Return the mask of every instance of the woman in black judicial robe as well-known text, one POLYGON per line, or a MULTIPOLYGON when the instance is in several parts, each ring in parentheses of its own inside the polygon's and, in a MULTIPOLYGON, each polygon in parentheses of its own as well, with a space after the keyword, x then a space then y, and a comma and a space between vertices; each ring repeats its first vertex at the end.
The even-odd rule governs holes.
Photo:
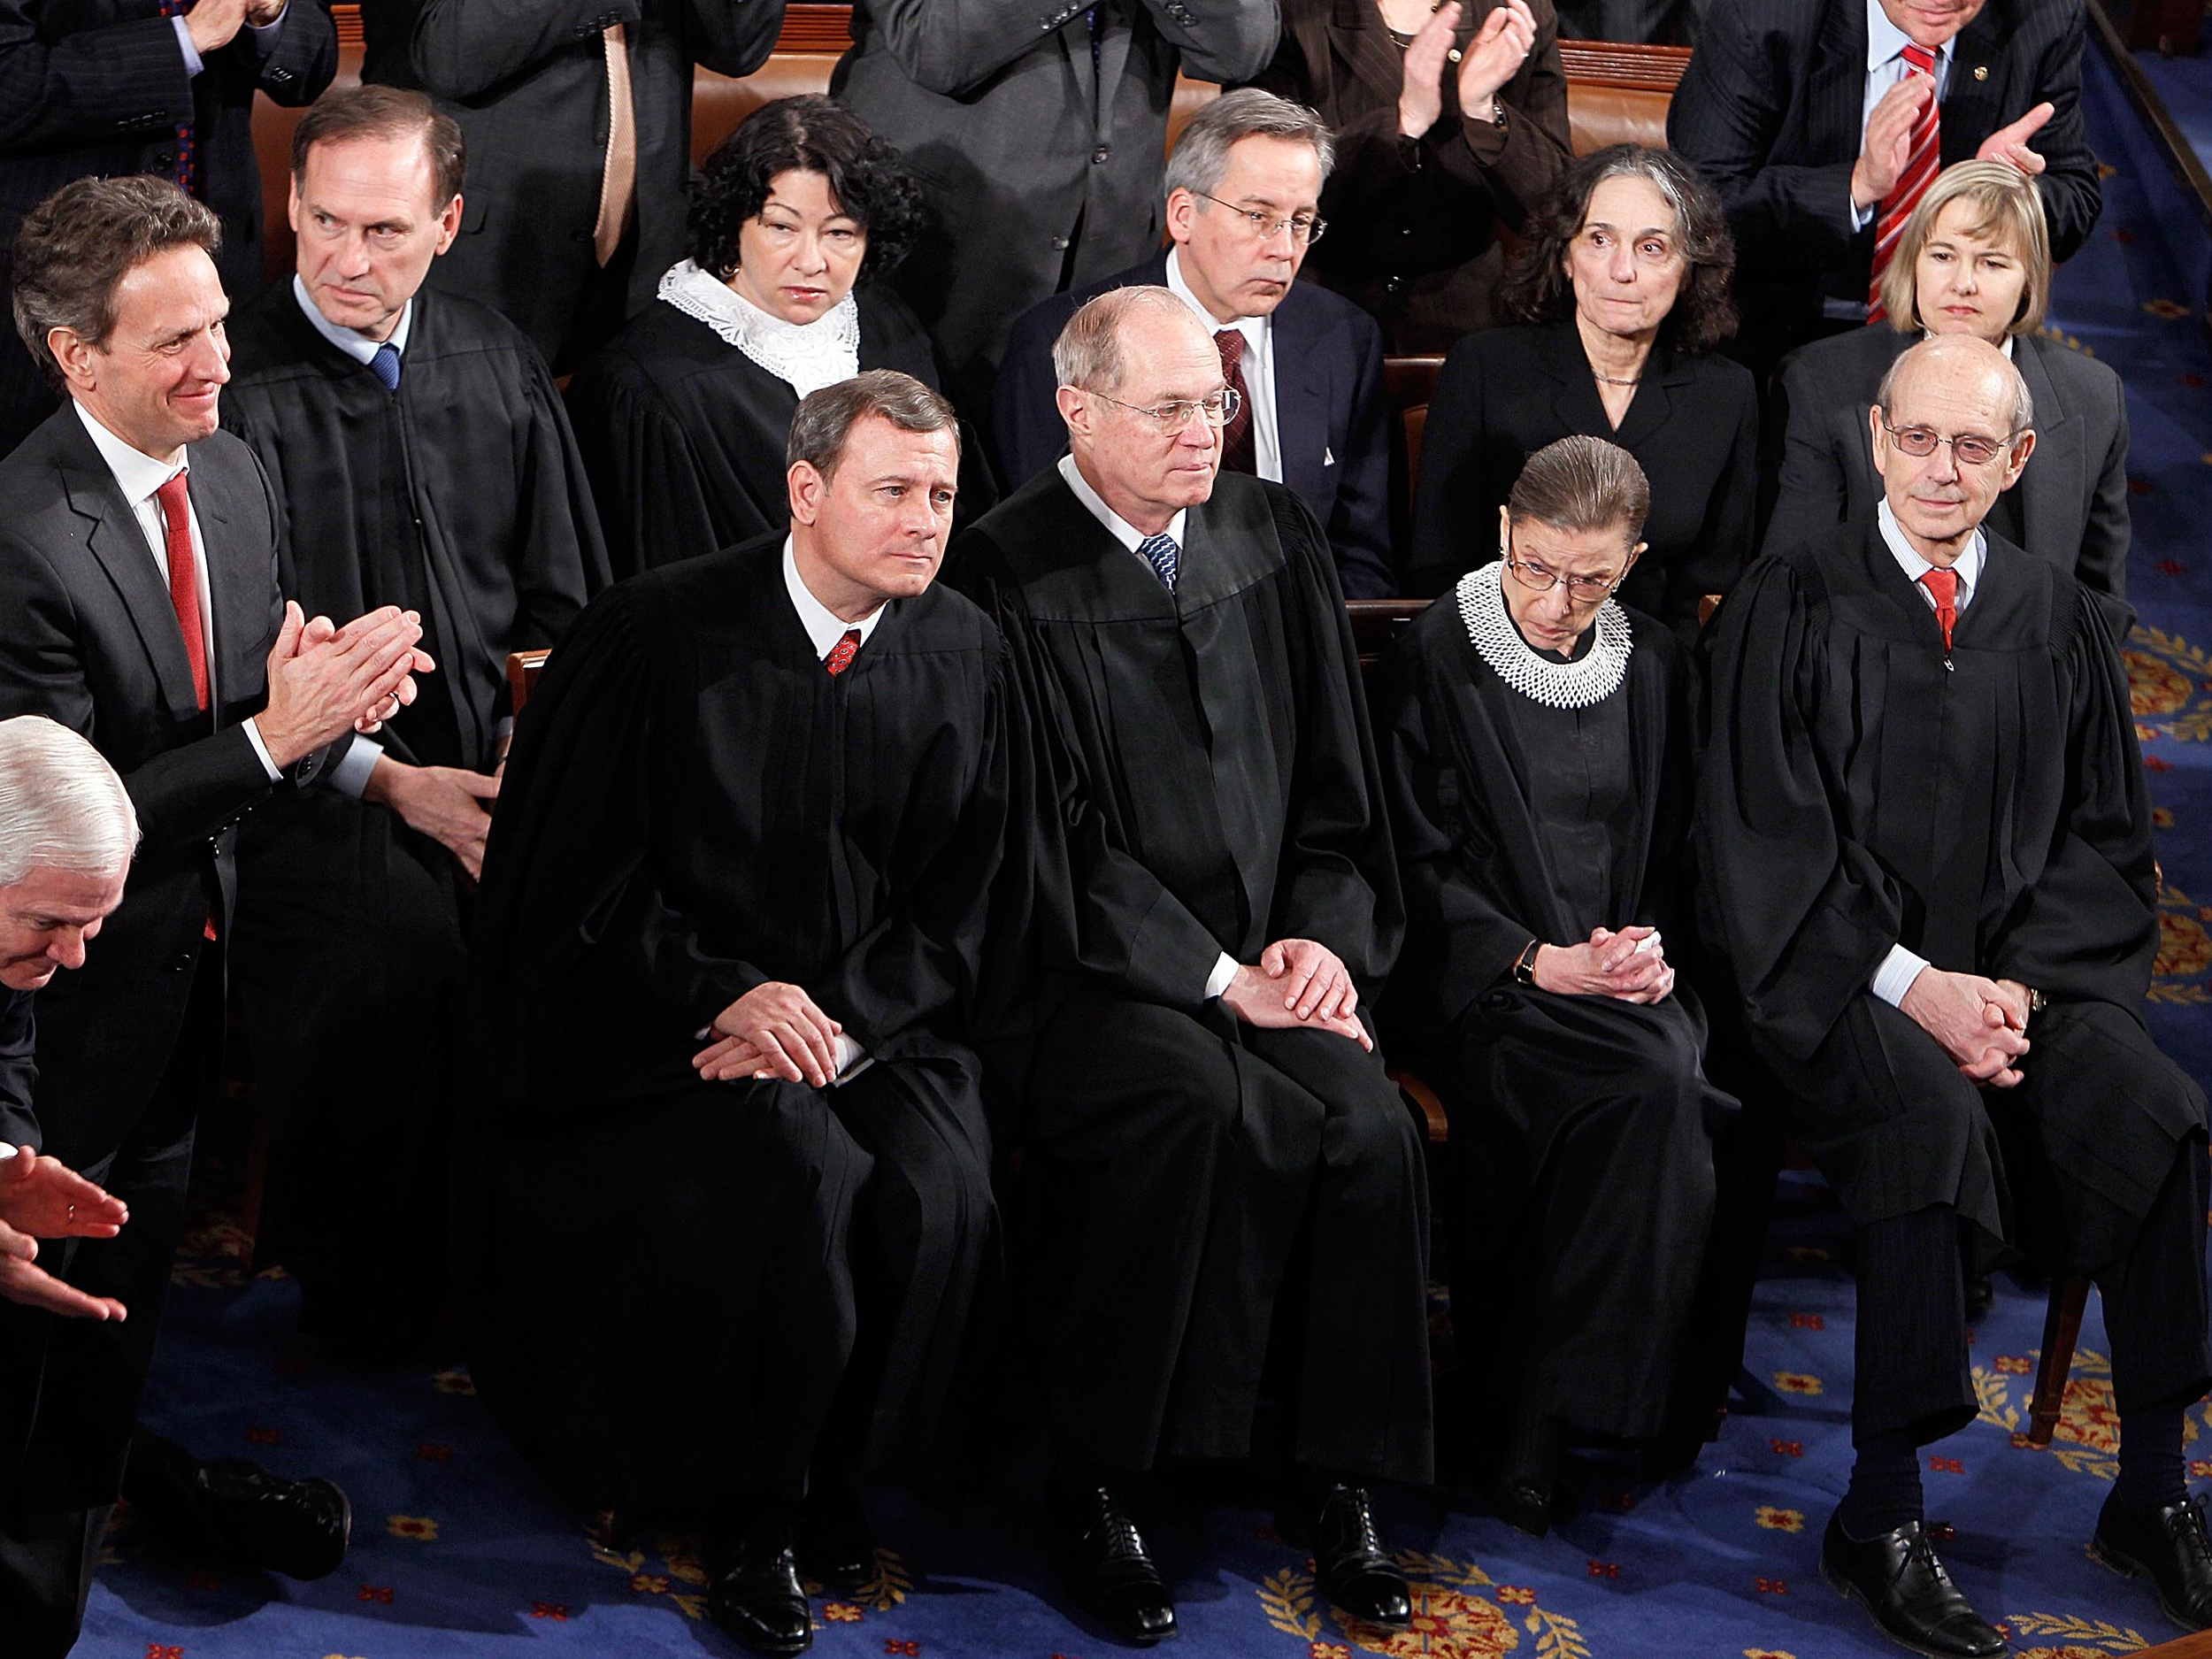
POLYGON ((1621 602, 1662 620, 1686 641, 1697 633, 1701 596, 1725 591, 1754 551, 1758 401, 1750 373, 1715 349, 1735 331, 1732 242, 1716 196, 1692 168, 1664 150, 1624 143, 1597 151, 1570 166, 1539 211, 1529 242, 1500 290, 1500 310, 1517 322, 1466 338, 1448 356, 1428 410, 1404 588, 1409 594, 1438 595, 1488 556, 1489 527, 1530 454, 1574 433, 1605 439, 1634 455, 1651 483, 1651 511, 1642 532, 1649 546, 1622 588, 1621 602))
POLYGON ((1632 1440, 1659 1435, 1714 1209, 1712 1126, 1735 1105, 1703 1075, 1704 1014, 1671 964, 1689 936, 1672 911, 1687 887, 1683 848, 1688 776, 1683 655, 1669 630, 1609 597, 1571 598, 1547 576, 1619 577, 1641 549, 1635 539, 1649 490, 1632 457, 1597 439, 1576 436, 1539 451, 1513 488, 1501 560, 1469 573, 1398 641, 1386 664, 1377 707, 1408 910, 1408 942, 1391 995, 1448 1106, 1459 1223, 1450 1262, 1463 1363, 1490 1379, 1472 1407, 1502 1428, 1500 1506, 1517 1525, 1542 1532, 1563 1425, 1632 1440))
MULTIPOLYGON (((691 208, 691 255, 663 277, 657 303, 634 319, 574 378, 566 399, 600 510, 613 572, 618 577, 751 538, 786 525, 786 438, 800 397, 871 368, 900 370, 937 390, 941 379, 933 342, 905 303, 875 280, 904 257, 922 224, 922 190, 893 149, 853 114, 821 97, 803 96, 772 102, 747 118, 707 162, 691 208)), ((996 498, 979 447, 964 442, 959 504, 961 523, 996 498)))

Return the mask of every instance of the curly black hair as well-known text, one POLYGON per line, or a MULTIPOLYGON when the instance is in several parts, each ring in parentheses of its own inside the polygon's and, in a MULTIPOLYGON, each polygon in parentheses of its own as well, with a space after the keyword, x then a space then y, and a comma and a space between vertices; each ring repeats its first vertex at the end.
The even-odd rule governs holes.
POLYGON ((858 279, 865 282, 896 265, 910 250, 924 225, 924 191, 894 146, 878 136, 855 114, 821 96, 801 96, 765 104, 744 120, 711 154, 693 186, 687 221, 691 257, 700 268, 726 280, 738 266, 741 227, 760 214, 775 176, 793 169, 820 174, 840 210, 863 227, 868 242, 858 279))
POLYGON ((1532 214, 1526 244, 1509 268, 1498 288, 1498 305, 1506 315, 1524 323, 1555 321, 1573 315, 1574 297, 1566 266, 1568 250, 1583 227, 1591 197, 1599 184, 1614 176, 1640 178, 1652 184, 1675 210, 1679 245, 1692 267, 1659 331, 1662 342, 1683 355, 1706 354, 1736 333, 1739 314, 1730 288, 1737 255, 1717 196, 1694 166, 1669 150, 1622 142, 1601 149, 1571 165, 1532 214))

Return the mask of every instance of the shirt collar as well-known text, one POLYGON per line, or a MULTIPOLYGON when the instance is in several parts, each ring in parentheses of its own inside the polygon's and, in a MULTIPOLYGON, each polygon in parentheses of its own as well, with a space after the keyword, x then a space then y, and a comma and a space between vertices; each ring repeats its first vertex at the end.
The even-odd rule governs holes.
MULTIPOLYGON (((1908 541, 1886 497, 1878 505, 1878 525, 1884 541, 1909 579, 1917 585, 1924 573, 1936 567, 1918 553, 1908 541)), ((1960 580, 1955 605, 1962 611, 1977 587, 1986 553, 1986 533, 1978 526, 1970 544, 1951 568, 1960 580)))
MULTIPOLYGON (((1911 42, 1910 38, 1891 20, 1878 0, 1865 0, 1868 39, 1867 69, 1870 74, 1894 60, 1911 42)), ((1933 50, 1932 54, 1939 80, 1950 51, 1950 42, 1933 50)))
POLYGON ((1194 312, 1211 336, 1225 328, 1234 328, 1245 336, 1249 346, 1256 349, 1264 345, 1270 318, 1265 316, 1243 317, 1227 324, 1217 321, 1188 285, 1180 269, 1180 244, 1171 249, 1165 262, 1165 286, 1194 312))
MULTIPOLYGON (((296 273, 292 280, 292 293, 304 318, 319 334, 338 349, 365 366, 373 360, 380 343, 357 330, 331 323, 313 303, 303 279, 296 273)), ((411 326, 412 297, 404 304, 388 342, 403 357, 411 326)))
MULTIPOLYGON (((1116 512, 1085 478, 1072 454, 1063 456, 1058 462, 1058 472, 1077 498, 1107 531, 1133 553, 1138 550, 1147 536, 1116 512)), ((1184 546, 1187 510, 1179 510, 1164 531, 1179 549, 1184 546)))
POLYGON ((173 477, 188 470, 188 462, 171 463, 146 456, 108 430, 81 402, 73 403, 76 413, 127 503, 134 509, 152 495, 173 477))
POLYGON ((826 657, 847 632, 857 628, 864 645, 886 611, 881 603, 858 622, 848 622, 829 611, 809 589, 797 571, 793 538, 787 534, 782 551, 782 570, 787 595, 818 659, 826 657))

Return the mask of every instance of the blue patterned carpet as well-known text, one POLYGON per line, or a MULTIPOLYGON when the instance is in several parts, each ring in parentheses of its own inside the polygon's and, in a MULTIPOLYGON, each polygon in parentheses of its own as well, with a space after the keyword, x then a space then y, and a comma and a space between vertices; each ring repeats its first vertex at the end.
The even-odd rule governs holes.
MULTIPOLYGON (((599 1548, 508 1452, 458 1372, 356 1376, 325 1366, 294 1335, 296 1287, 280 1279, 249 1279, 222 1256, 225 1235, 209 1230, 180 1271, 150 1416, 204 1455, 235 1453, 339 1479, 356 1502, 356 1550, 338 1576, 318 1586, 209 1573, 116 1532, 81 1652, 134 1659, 488 1659, 508 1654, 691 1655, 736 1652, 702 1616, 704 1575, 678 1540, 619 1556, 599 1548)), ((1575 1466, 1581 1510, 1541 1543, 1434 1494, 1391 1494, 1390 1516, 1422 1598, 1414 1630, 1396 1635, 1347 1624, 1316 1600, 1305 1558, 1273 1537, 1263 1509, 1192 1505, 1152 1529, 1184 1612, 1180 1659, 1353 1659, 1357 1654, 1544 1659, 1814 1659, 1894 1652, 1817 1578, 1817 1537, 1847 1472, 1852 1302, 1837 1211, 1815 1180, 1790 1177, 1754 1314, 1744 1389, 1722 1439, 1694 1473, 1642 1488, 1601 1461, 1575 1466)), ((2212 1069, 2212 397, 2205 330, 2189 309, 2194 255, 2162 168, 2128 141, 2132 119, 2101 66, 2093 66, 2091 128, 2113 170, 2098 239, 2062 276, 2057 310, 2065 338, 2118 367, 2131 388, 2137 538, 2131 587, 2146 620, 2129 657, 2168 875, 2164 943, 2150 1017, 2161 1041, 2204 1079, 2212 1069)), ((1934 1448, 1925 1469, 1932 1512, 1958 1528, 1946 1552, 1963 1586, 2032 1659, 2083 1659, 2131 1651, 2174 1634, 2147 1595, 2088 1561, 2083 1548, 2113 1471, 2116 1432, 2101 1324, 2093 1303, 2056 1443, 2041 1452, 2021 1440, 2041 1325, 2041 1290, 2000 1279, 2000 1302, 1973 1348, 1982 1420, 1934 1448)), ((1098 1659, 1115 1647, 1060 1612, 1037 1541, 1033 1492, 1018 1488, 998 1504, 949 1512, 886 1502, 881 1578, 864 1597, 817 1602, 820 1654, 1098 1659)), ((2200 1406, 2189 1425, 2196 1475, 2212 1479, 2212 1419, 2200 1406)))

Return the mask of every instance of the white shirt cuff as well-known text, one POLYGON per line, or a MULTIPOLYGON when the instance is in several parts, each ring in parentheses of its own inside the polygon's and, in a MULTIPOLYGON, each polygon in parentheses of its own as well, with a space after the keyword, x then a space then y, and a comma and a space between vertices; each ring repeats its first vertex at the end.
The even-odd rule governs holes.
POLYGON ((282 775, 281 769, 275 764, 258 730, 256 719, 250 717, 243 725, 249 742, 264 766, 272 781, 279 780, 282 775))
POLYGON ((14 1157, 18 1153, 19 1148, 4 1141, 0 1141, 0 1162, 14 1157))
POLYGON ((288 5, 274 20, 265 25, 250 24, 247 26, 258 51, 265 57, 274 49, 277 38, 284 25, 288 11, 288 5))
POLYGON ((185 17, 178 14, 171 19, 180 48, 188 77, 196 77, 204 68, 204 62, 192 39, 185 17))
POLYGON ((1235 959, 1225 952, 1220 955, 1205 984, 1204 1000, 1211 1000, 1222 995, 1232 981, 1240 965, 1235 959))
POLYGON ((874 1064, 873 1059, 849 1035, 840 1032, 833 1041, 833 1052, 838 1071, 831 1080, 831 1087, 838 1087, 853 1079, 874 1064))
POLYGON ((1872 977, 1870 987, 1875 995, 1891 1005, 1901 1007, 1902 1000, 1921 971, 1929 965, 1928 960, 1895 943, 1872 977))
POLYGON ((1847 202, 1854 233, 1863 230, 1873 222, 1879 207, 1879 204, 1863 209, 1854 200, 1850 198, 1847 190, 1847 202))
POLYGON ((327 786, 351 798, 361 799, 365 795, 366 786, 377 763, 386 753, 384 747, 373 738, 357 733, 350 747, 326 775, 327 786))

